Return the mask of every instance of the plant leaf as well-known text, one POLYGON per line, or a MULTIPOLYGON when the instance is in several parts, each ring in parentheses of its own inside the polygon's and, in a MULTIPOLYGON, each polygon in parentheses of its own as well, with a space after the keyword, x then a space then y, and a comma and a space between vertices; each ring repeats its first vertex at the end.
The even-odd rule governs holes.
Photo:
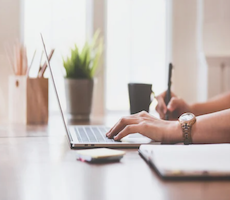
POLYGON ((66 60, 63 58, 63 66, 65 69, 66 73, 65 77, 68 78, 82 79, 84 78, 88 79, 92 79, 98 67, 100 59, 102 54, 103 48, 103 41, 100 37, 99 39, 100 32, 98 29, 95 33, 91 42, 86 41, 82 50, 80 52, 78 47, 75 43, 74 48, 70 49, 71 55, 70 53, 70 57, 67 57, 66 60))

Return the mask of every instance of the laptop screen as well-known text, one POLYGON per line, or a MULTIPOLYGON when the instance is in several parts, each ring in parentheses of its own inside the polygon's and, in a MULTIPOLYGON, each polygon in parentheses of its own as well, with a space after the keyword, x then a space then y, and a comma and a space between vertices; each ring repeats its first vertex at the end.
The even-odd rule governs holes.
POLYGON ((48 59, 48 55, 46 49, 44 40, 42 35, 41 33, 41 38, 42 42, 45 55, 45 57, 48 67, 50 71, 51 78, 54 88, 55 94, 57 98, 59 109, 60 107, 61 115, 65 128, 66 132, 68 136, 69 140, 71 140, 71 137, 68 131, 67 125, 67 121, 64 114, 61 104, 57 89, 54 78, 51 66, 50 67, 50 63, 48 59))

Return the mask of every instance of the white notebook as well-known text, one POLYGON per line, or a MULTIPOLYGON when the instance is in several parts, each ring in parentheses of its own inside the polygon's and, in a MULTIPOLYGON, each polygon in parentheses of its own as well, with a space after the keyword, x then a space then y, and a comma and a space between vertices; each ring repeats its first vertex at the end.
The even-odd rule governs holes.
POLYGON ((139 153, 153 166, 162 177, 230 177, 230 144, 207 144, 203 145, 141 145, 139 149, 139 153))

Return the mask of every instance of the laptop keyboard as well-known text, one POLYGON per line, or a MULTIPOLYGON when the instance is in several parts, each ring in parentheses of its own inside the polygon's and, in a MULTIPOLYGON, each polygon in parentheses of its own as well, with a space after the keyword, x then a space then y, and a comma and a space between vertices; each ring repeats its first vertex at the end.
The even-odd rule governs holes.
POLYGON ((75 132, 77 137, 80 143, 81 142, 87 142, 100 143, 104 143, 108 142, 109 143, 114 142, 118 142, 111 139, 107 138, 105 134, 110 130, 105 127, 92 127, 94 126, 86 127, 88 126, 84 127, 83 126, 81 127, 74 127, 75 132))

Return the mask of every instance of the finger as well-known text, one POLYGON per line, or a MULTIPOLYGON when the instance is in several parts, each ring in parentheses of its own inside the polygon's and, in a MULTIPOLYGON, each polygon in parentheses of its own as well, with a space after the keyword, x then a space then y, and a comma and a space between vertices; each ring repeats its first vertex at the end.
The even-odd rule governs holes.
POLYGON ((114 128, 114 127, 118 125, 119 121, 106 133, 106 136, 108 136, 114 128))
POLYGON ((159 95, 155 97, 157 98, 155 99, 159 98, 163 98, 164 99, 166 95, 167 91, 168 90, 165 91, 159 95))
POLYGON ((175 111, 180 105, 181 100, 178 98, 175 97, 171 98, 171 99, 167 107, 167 109, 171 112, 175 111))
POLYGON ((116 135, 128 125, 135 124, 139 123, 140 119, 138 118, 129 117, 127 118, 123 118, 118 122, 107 136, 107 137, 112 138, 116 135))
POLYGON ((124 117, 117 122, 106 134, 107 137, 112 131, 121 121, 129 118, 132 119, 137 117, 139 113, 131 115, 130 116, 124 117))
POLYGON ((133 125, 128 125, 122 130, 114 137, 115 140, 119 140, 126 136, 130 134, 139 132, 140 128, 140 125, 138 124, 131 124, 133 125))
POLYGON ((164 98, 159 98, 158 101, 158 103, 156 107, 156 111, 159 113, 160 117, 160 118, 164 118, 165 115, 167 111, 167 107, 163 99, 164 98))
POLYGON ((139 112, 135 114, 131 115, 131 117, 144 117, 149 115, 149 113, 145 111, 140 111, 142 112, 139 112))
POLYGON ((171 90, 171 97, 177 97, 177 95, 175 95, 171 90))
POLYGON ((156 108, 156 110, 159 115, 161 119, 164 118, 164 113, 162 109, 161 110, 160 105, 157 105, 156 108))

